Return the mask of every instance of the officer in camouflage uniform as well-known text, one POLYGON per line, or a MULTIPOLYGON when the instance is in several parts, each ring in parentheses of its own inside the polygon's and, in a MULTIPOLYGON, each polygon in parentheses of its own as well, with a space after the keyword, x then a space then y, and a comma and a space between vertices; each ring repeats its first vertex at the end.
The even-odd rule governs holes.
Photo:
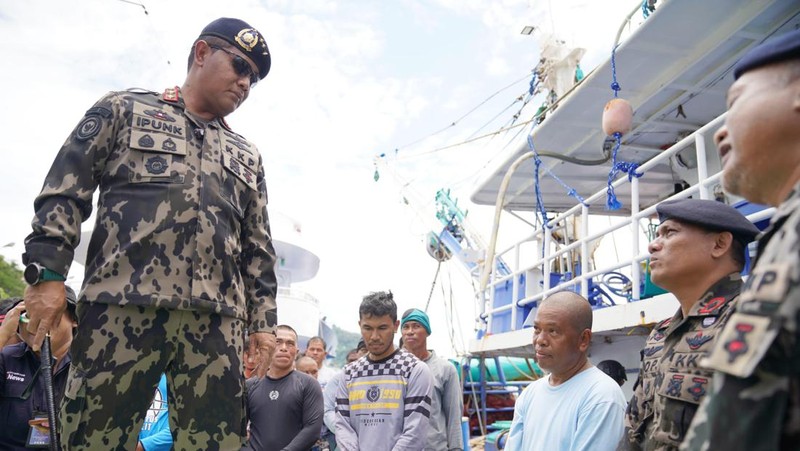
POLYGON ((620 444, 620 449, 649 450, 677 450, 697 408, 710 386, 712 372, 699 366, 700 359, 708 353, 715 339, 730 316, 742 286, 741 272, 745 264, 746 245, 758 234, 758 229, 734 208, 713 200, 687 199, 663 202, 656 207, 661 222, 655 239, 649 245, 652 281, 670 292, 679 300, 680 307, 674 316, 657 324, 649 335, 642 353, 642 364, 626 414, 626 432, 620 444))
POLYGON ((728 93, 729 109, 724 126, 714 136, 723 161, 723 181, 725 189, 754 202, 778 207, 770 227, 760 239, 755 267, 744 289, 735 314, 731 317, 704 364, 716 371, 713 387, 697 414, 682 448, 696 450, 720 449, 729 450, 797 450, 800 445, 800 280, 800 126, 800 29, 782 35, 753 49, 740 60, 734 70, 735 81, 728 93))
POLYGON ((159 93, 136 90, 108 93, 89 109, 60 151, 34 204, 33 231, 26 240, 26 301, 37 348, 52 323, 64 309, 63 283, 80 237, 80 225, 91 213, 93 192, 99 187, 97 219, 89 246, 84 283, 78 310, 79 329, 71 350, 73 358, 60 418, 62 443, 65 449, 132 449, 161 374, 166 372, 169 388, 169 414, 176 449, 240 449, 245 431, 242 362, 245 327, 248 331, 251 351, 274 348, 276 317, 274 261, 267 211, 267 192, 261 156, 255 145, 230 129, 223 119, 249 97, 250 89, 270 70, 270 55, 262 34, 239 19, 221 18, 208 25, 193 44, 185 84, 159 93))

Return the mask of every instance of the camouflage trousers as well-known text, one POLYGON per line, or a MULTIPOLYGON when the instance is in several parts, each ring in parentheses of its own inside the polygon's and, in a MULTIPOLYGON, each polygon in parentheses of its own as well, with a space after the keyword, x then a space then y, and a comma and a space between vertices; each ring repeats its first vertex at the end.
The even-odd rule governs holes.
POLYGON ((175 450, 239 450, 244 442, 246 424, 244 384, 241 359, 243 348, 243 321, 214 314, 147 307, 81 303, 77 307, 78 329, 71 347, 72 361, 64 397, 60 411, 60 433, 63 450, 132 450, 136 448, 140 429, 162 373, 167 376, 169 420, 175 450))

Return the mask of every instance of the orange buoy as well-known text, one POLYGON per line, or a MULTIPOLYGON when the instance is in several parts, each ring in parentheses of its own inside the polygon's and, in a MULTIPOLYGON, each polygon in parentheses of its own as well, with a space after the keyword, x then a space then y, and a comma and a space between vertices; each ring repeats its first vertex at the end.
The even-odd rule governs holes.
POLYGON ((603 130, 608 136, 612 136, 617 133, 623 135, 629 132, 632 128, 633 108, 626 99, 616 98, 611 100, 605 105, 602 118, 602 126, 603 130))

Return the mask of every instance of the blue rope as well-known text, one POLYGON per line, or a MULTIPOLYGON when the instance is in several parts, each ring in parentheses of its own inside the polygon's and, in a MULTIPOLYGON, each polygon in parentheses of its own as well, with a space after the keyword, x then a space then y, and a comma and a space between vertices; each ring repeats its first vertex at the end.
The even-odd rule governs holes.
MULTIPOLYGON (((542 161, 534 148, 534 155, 535 167, 534 171, 535 185, 535 190, 537 201, 537 207, 541 216, 543 226, 552 229, 552 227, 549 223, 549 219, 545 210, 541 193, 540 182, 540 170, 542 161)), ((542 238, 541 245, 541 258, 544 258, 545 252, 545 240, 542 238)), ((532 146, 532 140, 529 134, 528 141, 530 146, 532 146)), ((542 276, 544 273, 544 269, 542 266, 542 276)))
MULTIPOLYGON (((544 224, 549 228, 553 228, 548 223, 549 219, 545 210, 540 185, 540 171, 542 167, 542 161, 534 145, 531 133, 527 134, 527 141, 529 149, 534 153, 535 168, 534 173, 534 185, 537 202, 537 208, 544 224)), ((588 207, 583 197, 578 194, 577 190, 571 187, 556 175, 548 168, 544 165, 544 170, 549 176, 555 180, 566 190, 568 195, 575 198, 583 205, 588 207)))
POLYGON ((529 95, 533 96, 537 83, 537 76, 538 78, 536 71, 532 71, 533 73, 532 79, 530 80, 529 87, 529 95))
POLYGON ((614 96, 616 99, 621 88, 617 80, 615 54, 617 45, 616 44, 612 50, 611 60, 612 78, 612 82, 610 86, 614 92, 614 96))
POLYGON ((644 174, 635 171, 640 164, 633 162, 617 161, 617 154, 620 147, 622 134, 616 131, 613 135, 616 142, 612 154, 612 166, 608 176, 606 209, 611 210, 618 210, 622 205, 615 195, 613 183, 619 173, 624 172, 628 174, 629 181, 632 181, 633 177, 640 177, 644 174))
POLYGON ((548 215, 544 206, 541 190, 540 183, 540 171, 542 162, 537 152, 534 157, 535 165, 534 173, 535 183, 535 191, 537 203, 537 208, 542 219, 543 224, 550 228, 548 215))

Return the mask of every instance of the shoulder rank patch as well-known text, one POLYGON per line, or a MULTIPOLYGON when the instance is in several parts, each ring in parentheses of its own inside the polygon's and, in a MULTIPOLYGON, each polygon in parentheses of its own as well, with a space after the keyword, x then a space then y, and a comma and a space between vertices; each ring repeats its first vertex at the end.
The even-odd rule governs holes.
POLYGON ((175 88, 166 88, 162 96, 163 100, 171 102, 177 102, 179 99, 179 94, 180 90, 178 86, 173 87, 175 88))

